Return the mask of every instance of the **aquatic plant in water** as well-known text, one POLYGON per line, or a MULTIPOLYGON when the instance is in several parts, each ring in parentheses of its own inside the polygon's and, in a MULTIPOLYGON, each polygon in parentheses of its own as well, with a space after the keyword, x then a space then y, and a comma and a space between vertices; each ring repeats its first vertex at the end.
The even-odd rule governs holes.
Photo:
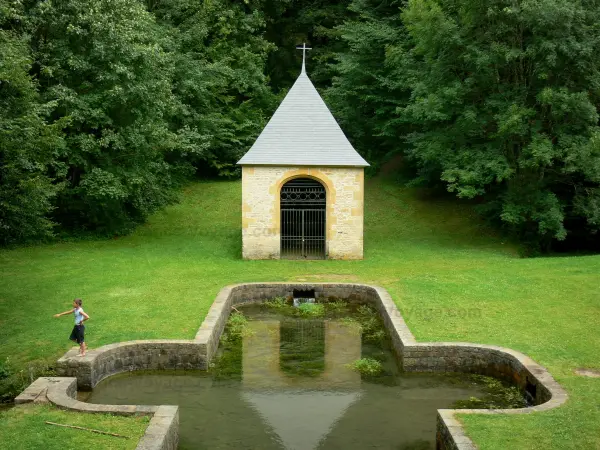
POLYGON ((231 339, 241 338, 249 334, 251 332, 248 328, 248 320, 243 313, 236 311, 230 315, 227 324, 227 337, 231 339))
POLYGON ((360 322, 356 319, 353 317, 344 317, 339 319, 339 322, 349 326, 353 325, 356 326, 360 327, 360 322))
POLYGON ((286 316, 302 318, 317 318, 321 317, 338 318, 344 315, 351 314, 350 308, 347 302, 340 300, 327 301, 329 299, 321 299, 317 302, 311 303, 306 302, 299 305, 295 306, 284 297, 276 297, 261 304, 262 307, 270 310, 278 314, 286 316))
POLYGON ((484 385, 484 394, 480 397, 471 397, 465 400, 459 400, 454 403, 454 408, 465 409, 499 409, 522 408, 528 406, 525 398, 519 388, 497 379, 491 377, 479 375, 471 375, 470 378, 473 384, 480 385, 484 385))
POLYGON ((317 303, 301 303, 296 309, 298 315, 304 317, 323 317, 325 314, 325 308, 323 304, 317 303))
POLYGON ((243 337, 252 333, 248 327, 248 320, 243 313, 236 311, 231 313, 228 320, 223 334, 220 340, 220 350, 209 366, 209 370, 215 379, 240 378, 242 373, 242 350, 241 341, 243 337))
POLYGON ((284 309, 291 308, 291 305, 288 304, 286 299, 283 297, 276 297, 272 299, 264 302, 263 305, 267 307, 268 308, 279 310, 284 309))
POLYGON ((339 319, 337 319, 337 322, 343 325, 357 334, 361 334, 362 330, 362 328, 359 322, 355 319, 351 317, 343 317, 339 319))
POLYGON ((283 315, 309 318, 324 317, 326 309, 323 303, 303 303, 296 307, 291 304, 283 297, 277 297, 263 303, 263 306, 276 312, 283 315))
POLYGON ((374 308, 368 305, 361 305, 357 308, 356 319, 360 324, 363 340, 366 342, 379 343, 384 341, 386 337, 386 332, 382 325, 377 312, 374 308))
POLYGON ((325 308, 328 312, 336 314, 345 313, 349 312, 348 311, 348 304, 345 302, 341 300, 337 300, 335 301, 331 301, 324 303, 325 308))

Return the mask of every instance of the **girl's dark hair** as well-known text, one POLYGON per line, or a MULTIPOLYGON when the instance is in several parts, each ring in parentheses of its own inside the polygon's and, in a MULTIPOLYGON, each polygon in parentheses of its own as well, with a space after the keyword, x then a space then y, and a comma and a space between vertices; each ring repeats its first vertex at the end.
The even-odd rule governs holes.
POLYGON ((74 301, 78 306, 82 306, 82 300, 78 298, 77 297, 74 301))

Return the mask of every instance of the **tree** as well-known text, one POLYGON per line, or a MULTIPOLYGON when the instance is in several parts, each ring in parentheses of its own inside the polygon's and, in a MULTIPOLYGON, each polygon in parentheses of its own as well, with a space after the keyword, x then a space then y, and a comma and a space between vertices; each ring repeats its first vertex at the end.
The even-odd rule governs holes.
POLYGON ((70 119, 65 129, 66 145, 57 158, 66 168, 65 172, 52 174, 66 185, 58 195, 54 217, 65 228, 81 232, 118 233, 128 230, 150 213, 173 199, 173 187, 186 168, 167 163, 168 154, 179 149, 178 137, 169 131, 165 119, 172 111, 175 105, 171 90, 172 68, 170 56, 163 47, 163 38, 152 17, 138 1, 118 0, 66 0, 59 2, 37 2, 31 11, 33 52, 35 59, 34 72, 39 79, 44 101, 53 101, 52 120, 70 119))
POLYGON ((337 63, 333 65, 334 78, 331 87, 326 92, 326 98, 334 113, 356 147, 375 169, 391 155, 401 153, 405 146, 403 140, 408 125, 400 122, 396 112, 398 108, 406 105, 409 95, 403 63, 393 56, 406 47, 406 34, 400 16, 400 2, 395 0, 355 0, 348 6, 355 16, 336 29, 347 48, 336 55, 337 63))
POLYGON ((32 63, 27 43, 16 25, 22 20, 22 12, 4 0, 0 0, 0 244, 5 245, 47 237, 52 234, 53 223, 47 218, 52 209, 52 200, 60 188, 47 174, 49 168, 60 171, 60 166, 54 163, 55 154, 62 148, 63 143, 60 133, 60 124, 46 125, 45 116, 50 105, 41 103, 37 91, 37 85, 28 73, 32 63))
POLYGON ((174 43, 174 70, 173 90, 178 104, 170 118, 171 128, 181 136, 185 153, 184 160, 192 162, 201 173, 228 176, 237 173, 236 162, 252 144, 265 124, 267 116, 273 111, 275 98, 268 86, 264 71, 267 55, 274 47, 263 38, 265 22, 258 3, 250 2, 243 3, 226 0, 214 0, 210 2, 200 2, 193 0, 176 0, 167 2, 147 2, 161 25, 166 28, 174 43))
POLYGON ((572 224, 585 227, 586 233, 596 233, 600 226, 600 132, 597 109, 600 102, 600 70, 598 29, 600 13, 600 4, 594 1, 568 2, 553 0, 502 1, 498 0, 410 0, 403 16, 412 41, 410 75, 411 100, 401 113, 401 117, 419 129, 408 136, 412 147, 408 152, 418 163, 424 174, 437 174, 459 198, 483 198, 486 211, 524 239, 547 248, 552 240, 564 240, 572 224))
POLYGON ((341 52, 345 47, 345 42, 339 38, 339 32, 336 27, 351 19, 353 12, 347 8, 351 0, 264 0, 262 7, 267 23, 265 38, 276 45, 276 50, 270 53, 266 70, 272 88, 276 92, 289 88, 299 75, 302 58, 302 53, 295 49, 305 41, 312 49, 309 54, 307 69, 312 80, 318 88, 330 87, 332 75, 330 64, 334 61, 336 53, 341 52))

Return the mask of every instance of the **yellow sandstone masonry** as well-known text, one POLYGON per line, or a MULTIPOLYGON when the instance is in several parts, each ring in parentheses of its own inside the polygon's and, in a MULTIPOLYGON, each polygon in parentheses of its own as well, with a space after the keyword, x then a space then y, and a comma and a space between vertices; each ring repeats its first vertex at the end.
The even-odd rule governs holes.
POLYGON ((295 178, 311 178, 317 180, 325 187, 327 195, 326 224, 326 251, 329 259, 363 259, 364 187, 363 167, 302 167, 242 166, 242 223, 243 257, 247 259, 278 259, 280 255, 280 193, 282 185, 295 178))

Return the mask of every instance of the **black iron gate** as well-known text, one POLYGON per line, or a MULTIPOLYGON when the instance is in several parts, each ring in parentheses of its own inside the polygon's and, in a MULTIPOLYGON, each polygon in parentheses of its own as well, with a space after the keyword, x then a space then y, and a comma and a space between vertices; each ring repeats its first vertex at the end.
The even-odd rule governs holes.
POLYGON ((315 180, 302 178, 290 181, 282 187, 280 196, 281 218, 281 257, 295 259, 325 259, 326 193, 324 187, 315 180))

